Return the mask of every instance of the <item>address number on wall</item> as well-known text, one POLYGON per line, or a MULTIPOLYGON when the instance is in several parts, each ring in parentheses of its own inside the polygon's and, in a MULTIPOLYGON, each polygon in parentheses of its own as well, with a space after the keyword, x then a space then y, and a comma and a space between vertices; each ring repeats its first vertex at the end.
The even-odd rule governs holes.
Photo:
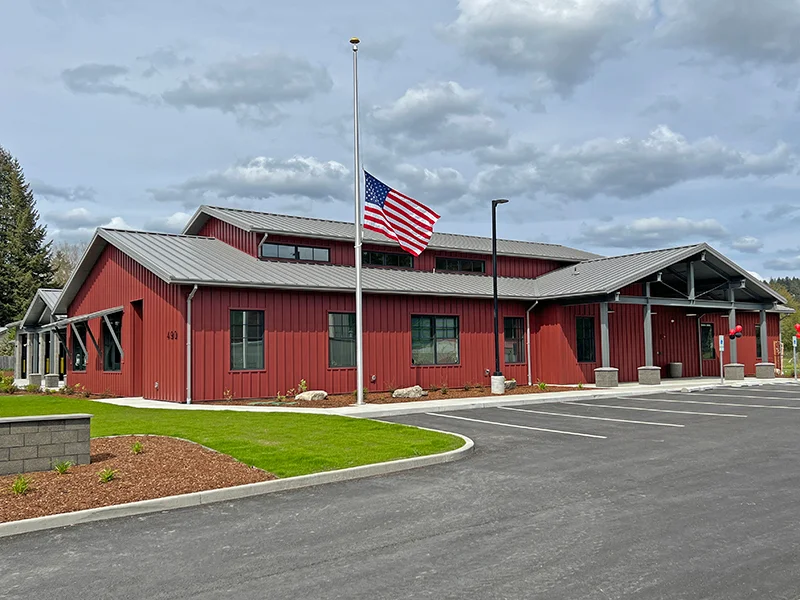
POLYGON ((168 332, 167 333, 167 339, 172 340, 177 340, 178 338, 178 333, 176 330, 172 330, 168 332))

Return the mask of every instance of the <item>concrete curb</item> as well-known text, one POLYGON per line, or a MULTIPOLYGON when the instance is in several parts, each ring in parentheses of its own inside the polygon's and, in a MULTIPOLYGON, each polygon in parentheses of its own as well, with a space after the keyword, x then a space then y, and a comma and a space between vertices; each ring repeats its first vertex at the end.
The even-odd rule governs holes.
POLYGON ((426 428, 419 428, 455 436, 464 440, 464 445, 454 450, 438 454, 404 459, 288 478, 147 500, 9 522, 0 524, 0 538, 98 521, 197 506, 331 483, 389 474, 423 467, 452 462, 469 456, 474 450, 473 440, 461 434, 426 428))

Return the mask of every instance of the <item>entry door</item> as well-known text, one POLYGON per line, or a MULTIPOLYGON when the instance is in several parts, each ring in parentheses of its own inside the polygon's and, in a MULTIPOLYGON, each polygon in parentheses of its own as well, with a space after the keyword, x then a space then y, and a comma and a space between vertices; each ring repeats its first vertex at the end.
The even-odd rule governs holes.
POLYGON ((20 375, 22 379, 27 379, 28 371, 27 357, 28 341, 28 335, 21 335, 21 373, 20 375))
POLYGON ((706 323, 704 322, 700 324, 700 350, 702 358, 702 376, 720 376, 717 332, 714 323, 706 323))
POLYGON ((129 361, 132 380, 132 392, 134 396, 142 396, 144 387, 143 384, 143 301, 139 300, 131 303, 132 309, 131 313, 132 315, 131 323, 132 327, 132 344, 130 362, 129 361))

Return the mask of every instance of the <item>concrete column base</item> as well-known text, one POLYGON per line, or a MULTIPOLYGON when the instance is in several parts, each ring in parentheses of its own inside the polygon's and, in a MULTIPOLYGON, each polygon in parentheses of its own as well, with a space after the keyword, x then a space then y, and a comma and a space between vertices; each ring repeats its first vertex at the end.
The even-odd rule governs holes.
POLYGON ((655 366, 643 366, 638 368, 638 381, 640 385, 660 385, 661 381, 661 367, 655 366))
POLYGON ((775 363, 763 362, 765 363, 756 363, 756 377, 759 379, 771 379, 775 378, 775 363))
POLYGON ((493 375, 491 378, 491 393, 496 395, 500 395, 504 394, 505 390, 505 377, 501 375, 497 376, 493 375))
POLYGON ((724 378, 727 380, 736 381, 740 381, 744 380, 744 365, 740 363, 732 363, 724 365, 724 378))
POLYGON ((618 375, 619 370, 617 368, 607 367, 603 367, 594 369, 596 387, 601 388, 607 388, 618 387, 619 384, 618 375))
POLYGON ((60 382, 58 374, 46 374, 44 377, 44 387, 49 388, 57 388, 60 382))
POLYGON ((40 374, 28 374, 27 380, 29 385, 34 385, 41 386, 43 380, 43 376, 40 374))

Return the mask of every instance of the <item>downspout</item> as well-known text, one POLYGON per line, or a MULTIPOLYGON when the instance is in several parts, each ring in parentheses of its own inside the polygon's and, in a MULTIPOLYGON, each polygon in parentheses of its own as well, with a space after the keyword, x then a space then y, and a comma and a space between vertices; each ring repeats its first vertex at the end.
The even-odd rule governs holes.
POLYGON ((192 404, 192 301, 199 287, 195 284, 187 299, 186 342, 187 353, 186 376, 186 404, 192 404))
MULTIPOLYGON (((699 357, 699 371, 701 379, 704 375, 703 370, 703 365, 702 332, 701 319, 707 315, 707 312, 698 316, 697 319, 698 343, 699 357)), ((712 342, 713 345, 713 339, 712 342)))
POLYGON ((530 320, 530 312, 538 305, 539 301, 538 300, 526 310, 526 322, 527 344, 527 368, 528 386, 532 386, 532 366, 531 343, 530 320))

